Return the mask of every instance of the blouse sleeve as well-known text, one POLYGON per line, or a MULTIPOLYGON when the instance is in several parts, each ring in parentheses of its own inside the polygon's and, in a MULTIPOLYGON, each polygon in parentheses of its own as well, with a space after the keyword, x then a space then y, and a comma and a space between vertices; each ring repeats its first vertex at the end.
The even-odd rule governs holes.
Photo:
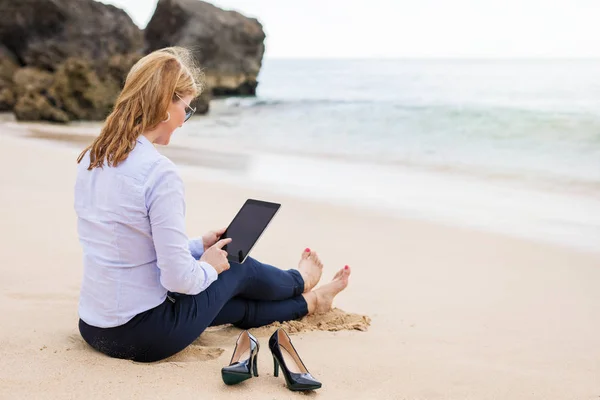
POLYGON ((194 255, 200 257, 201 253, 196 242, 189 240, 185 232, 185 195, 183 182, 178 173, 174 164, 166 158, 162 158, 156 164, 151 173, 146 185, 146 204, 150 221, 152 236, 155 248, 161 283, 167 290, 172 292, 193 295, 200 293, 219 277, 216 271, 209 263, 197 261, 194 255))

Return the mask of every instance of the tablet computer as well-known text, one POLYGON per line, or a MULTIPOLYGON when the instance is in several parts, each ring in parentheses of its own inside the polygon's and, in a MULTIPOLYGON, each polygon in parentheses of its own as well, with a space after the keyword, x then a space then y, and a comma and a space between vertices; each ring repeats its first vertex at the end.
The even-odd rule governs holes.
POLYGON ((222 248, 227 252, 228 261, 233 262, 240 263, 244 262, 248 255, 280 208, 280 204, 268 202, 252 199, 248 199, 241 208, 233 219, 220 239, 231 238, 233 241, 222 248))

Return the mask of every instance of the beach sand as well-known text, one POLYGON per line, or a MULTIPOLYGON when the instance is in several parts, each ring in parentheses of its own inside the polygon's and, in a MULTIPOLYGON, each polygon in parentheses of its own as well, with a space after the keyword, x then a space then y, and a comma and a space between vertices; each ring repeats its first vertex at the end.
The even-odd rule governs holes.
MULTIPOLYGON (((342 399, 599 399, 600 391, 600 254, 417 220, 393 218, 377 212, 302 200, 267 192, 247 190, 225 184, 214 184, 185 168, 188 234, 195 236, 227 224, 245 199, 252 197, 282 202, 282 209, 252 253, 258 259, 287 269, 295 266, 304 247, 316 250, 325 264, 323 279, 328 281, 338 269, 349 263, 353 271, 348 289, 337 297, 331 314, 285 325, 293 332, 292 341, 310 372, 323 383, 322 389, 306 395, 313 398, 342 399)), ((281 376, 275 379, 267 339, 275 327, 255 329, 262 346, 259 355, 259 376, 232 388, 222 384, 219 369, 229 362, 239 329, 228 326, 210 328, 191 347, 163 362, 147 364, 109 358, 89 348, 77 331, 77 306, 82 268, 73 201, 76 149, 26 137, 4 123, 0 127, 0 243, 0 399, 291 399, 305 396, 288 391, 281 376)))

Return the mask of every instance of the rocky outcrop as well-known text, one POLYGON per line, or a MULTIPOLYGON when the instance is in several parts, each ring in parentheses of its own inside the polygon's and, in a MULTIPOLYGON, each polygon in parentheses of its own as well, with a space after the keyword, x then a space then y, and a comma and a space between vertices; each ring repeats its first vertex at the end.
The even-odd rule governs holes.
POLYGON ((55 72, 51 72, 35 67, 25 67, 15 70, 12 79, 12 92, 16 100, 14 109, 15 115, 19 120, 34 120, 39 119, 60 122, 67 122, 71 120, 101 120, 109 113, 122 85, 122 71, 131 67, 125 67, 122 63, 129 65, 131 61, 117 60, 116 65, 104 64, 100 76, 96 69, 89 61, 78 58, 69 58, 63 62, 55 72))
POLYGON ((70 120, 65 112, 54 106, 47 96, 49 90, 54 82, 54 75, 50 72, 34 67, 25 67, 15 71, 13 78, 13 92, 17 100, 14 107, 14 112, 17 119, 22 120, 45 120, 57 122, 66 122, 70 120))
POLYGON ((121 87, 128 70, 143 55, 144 43, 143 34, 124 11, 113 6, 90 0, 0 0, 0 45, 4 50, 0 54, 0 109, 13 109, 18 120, 47 120, 61 122, 72 120, 101 120, 107 115, 121 87), (9 54, 13 65, 12 71, 5 68, 6 58, 3 53, 9 54))
POLYGON ((257 87, 257 79, 265 49, 264 44, 265 34, 261 24, 255 19, 246 17, 236 11, 225 11, 205 2, 197 0, 159 0, 154 14, 145 31, 145 37, 149 51, 173 45, 178 45, 191 48, 205 73, 207 86, 217 95, 254 95, 257 87))
POLYGON ((13 87, 16 96, 22 96, 29 92, 44 93, 50 88, 54 81, 54 75, 50 72, 33 67, 24 67, 14 72, 13 79, 13 87))
POLYGON ((14 91, 14 87, 12 79, 14 73, 19 67, 15 56, 0 44, 0 111, 8 111, 12 109, 16 102, 16 97, 14 91))
POLYGON ((116 7, 91 0, 0 0, 0 42, 17 57, 20 64, 53 71, 68 58, 75 57, 96 62, 108 60, 112 55, 142 52, 144 45, 143 34, 124 11, 116 7))
POLYGON ((29 92, 19 98, 13 110, 18 120, 37 121, 41 120, 55 122, 69 122, 69 117, 65 112, 53 106, 47 98, 39 93, 29 92))
POLYGON ((109 112, 132 65, 145 54, 156 49, 176 45, 191 48, 205 73, 207 90, 194 102, 198 114, 207 113, 212 94, 254 95, 256 90, 257 78, 262 62, 265 35, 259 22, 232 11, 224 11, 210 4, 196 0, 159 0, 156 11, 145 32, 141 31, 121 9, 92 0, 0 0, 0 106, 0 111, 13 110, 18 120, 46 120, 60 122, 75 120, 102 120, 109 112))
POLYGON ((79 120, 99 120, 104 118, 109 112, 119 92, 120 87, 117 81, 109 78, 101 79, 91 63, 77 58, 72 58, 65 61, 56 73, 53 85, 49 89, 48 93, 58 107, 66 112, 70 119, 79 120))
POLYGON ((16 98, 12 90, 7 87, 3 87, 0 83, 0 112, 8 111, 12 110, 16 102, 16 98))

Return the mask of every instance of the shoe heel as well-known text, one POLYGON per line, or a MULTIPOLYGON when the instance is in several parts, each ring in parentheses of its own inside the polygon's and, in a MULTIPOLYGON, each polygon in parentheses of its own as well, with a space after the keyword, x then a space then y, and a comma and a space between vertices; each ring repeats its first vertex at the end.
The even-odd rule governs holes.
POLYGON ((273 356, 274 366, 274 376, 277 377, 279 376, 279 364, 276 358, 274 357, 273 356))
POLYGON ((257 355, 254 355, 253 360, 253 373, 255 377, 256 377, 260 376, 258 374, 257 359, 257 355))
POLYGON ((320 389, 323 385, 312 376, 300 358, 289 337, 285 331, 280 328, 270 337, 269 344, 273 358, 274 366, 274 377, 278 377, 280 368, 283 373, 286 382, 286 386, 292 391, 307 391, 320 389), (299 370, 298 372, 292 372, 286 363, 282 351, 286 352, 293 356, 294 362, 299 370))

